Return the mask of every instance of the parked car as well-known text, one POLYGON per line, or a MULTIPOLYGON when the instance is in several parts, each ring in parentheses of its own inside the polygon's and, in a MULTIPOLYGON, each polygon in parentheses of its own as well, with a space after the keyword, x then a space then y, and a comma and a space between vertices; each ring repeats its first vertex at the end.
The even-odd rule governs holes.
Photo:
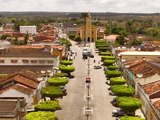
POLYGON ((110 81, 108 80, 107 79, 106 84, 110 85, 110 81))
POLYGON ((96 65, 95 64, 94 69, 101 69, 102 67, 100 65, 96 65))
POLYGON ((113 100, 111 102, 112 105, 116 107, 118 106, 117 103, 117 97, 113 98, 113 100))
POLYGON ((106 71, 108 69, 107 66, 104 66, 103 70, 106 71))
POLYGON ((111 91, 109 91, 109 95, 113 95, 114 97, 114 93, 111 91))
POLYGON ((116 109, 112 111, 112 116, 116 117, 121 116, 127 115, 132 116, 136 115, 135 114, 135 112, 124 112, 122 109, 118 108, 120 109, 116 109))
POLYGON ((67 95, 67 91, 66 86, 60 86, 60 88, 64 94, 65 95, 67 95))
POLYGON ((89 54, 90 59, 91 58, 94 58, 94 55, 93 54, 89 54))

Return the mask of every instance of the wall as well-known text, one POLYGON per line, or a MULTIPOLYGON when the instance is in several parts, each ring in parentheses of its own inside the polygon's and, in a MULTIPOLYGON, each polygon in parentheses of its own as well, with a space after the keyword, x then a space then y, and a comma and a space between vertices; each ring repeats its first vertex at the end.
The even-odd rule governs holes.
POLYGON ((10 89, 5 91, 1 94, 0 93, 0 97, 25 97, 26 101, 27 104, 28 102, 27 107, 28 107, 32 105, 33 103, 32 95, 28 95, 18 91, 14 89, 10 89))
POLYGON ((141 108, 146 118, 146 120, 160 120, 160 116, 159 112, 156 111, 156 110, 151 103, 149 98, 147 94, 145 94, 145 93, 141 87, 140 86, 139 84, 137 88, 138 88, 138 94, 137 94, 140 99, 141 99, 142 103, 142 108, 141 108))
POLYGON ((35 26, 20 26, 20 33, 27 33, 27 32, 31 34, 37 34, 37 27, 35 26))

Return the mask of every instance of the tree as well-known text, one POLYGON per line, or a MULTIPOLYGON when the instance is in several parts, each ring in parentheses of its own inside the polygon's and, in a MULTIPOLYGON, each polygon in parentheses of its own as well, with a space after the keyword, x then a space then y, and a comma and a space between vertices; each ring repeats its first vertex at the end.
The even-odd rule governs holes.
POLYGON ((60 71, 66 73, 70 76, 70 73, 75 71, 75 67, 74 66, 70 66, 60 65, 59 68, 60 71))
POLYGON ((37 112, 31 112, 29 113, 25 116, 25 120, 57 120, 57 118, 54 112, 44 111, 39 111, 37 112))
POLYGON ((28 31, 27 34, 25 36, 24 40, 24 44, 27 44, 29 37, 28 31))
POLYGON ((78 35, 74 40, 80 44, 82 41, 82 40, 78 35))
POLYGON ((129 97, 118 97, 117 102, 118 105, 123 111, 128 112, 126 111, 133 112, 134 112, 142 106, 141 100, 139 98, 129 97))
POLYGON ((38 104, 34 106, 35 111, 54 111, 62 109, 60 108, 58 100, 52 100, 50 101, 42 101, 38 104))
POLYGON ((122 85, 114 85, 111 87, 111 91, 116 95, 119 96, 133 96, 135 92, 134 88, 130 86, 129 87, 122 85))
POLYGON ((113 77, 115 78, 111 78, 110 81, 110 85, 123 85, 127 82, 126 81, 124 78, 118 77, 113 77))
POLYGON ((47 82, 50 86, 61 86, 62 85, 63 86, 67 84, 68 83, 68 79, 65 77, 61 78, 63 77, 52 77, 48 79, 47 82))
POLYGON ((116 38, 116 42, 117 42, 121 45, 125 45, 127 41, 126 40, 124 37, 124 36, 121 35, 116 38))
POLYGON ((73 63, 73 61, 69 60, 62 60, 61 59, 60 64, 65 65, 72 65, 73 63))

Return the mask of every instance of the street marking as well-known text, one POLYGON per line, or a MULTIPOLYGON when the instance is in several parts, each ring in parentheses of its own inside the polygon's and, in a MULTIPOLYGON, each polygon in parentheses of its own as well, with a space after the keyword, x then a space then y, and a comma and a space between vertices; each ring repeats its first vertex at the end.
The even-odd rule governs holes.
MULTIPOLYGON (((88 89, 88 85, 85 85, 85 89, 88 89)), ((90 89, 93 89, 92 85, 90 85, 90 89)))
POLYGON ((89 98, 89 100, 93 100, 93 98, 94 100, 93 95, 87 96, 89 95, 84 94, 84 99, 86 102, 89 98))
POLYGON ((84 107, 83 108, 83 114, 87 116, 89 116, 93 114, 93 108, 89 106, 89 110, 87 106, 86 106, 84 107))

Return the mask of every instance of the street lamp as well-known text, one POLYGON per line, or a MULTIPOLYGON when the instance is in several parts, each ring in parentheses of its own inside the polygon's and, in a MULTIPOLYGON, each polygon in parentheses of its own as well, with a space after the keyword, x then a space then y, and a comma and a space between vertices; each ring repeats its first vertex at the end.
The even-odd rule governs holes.
MULTIPOLYGON (((137 95, 137 89, 138 83, 137 79, 135 79, 135 95, 137 95)), ((143 74, 139 74, 141 73, 135 75, 139 78, 138 80, 140 81, 140 78, 144 77, 143 76, 143 74)))

